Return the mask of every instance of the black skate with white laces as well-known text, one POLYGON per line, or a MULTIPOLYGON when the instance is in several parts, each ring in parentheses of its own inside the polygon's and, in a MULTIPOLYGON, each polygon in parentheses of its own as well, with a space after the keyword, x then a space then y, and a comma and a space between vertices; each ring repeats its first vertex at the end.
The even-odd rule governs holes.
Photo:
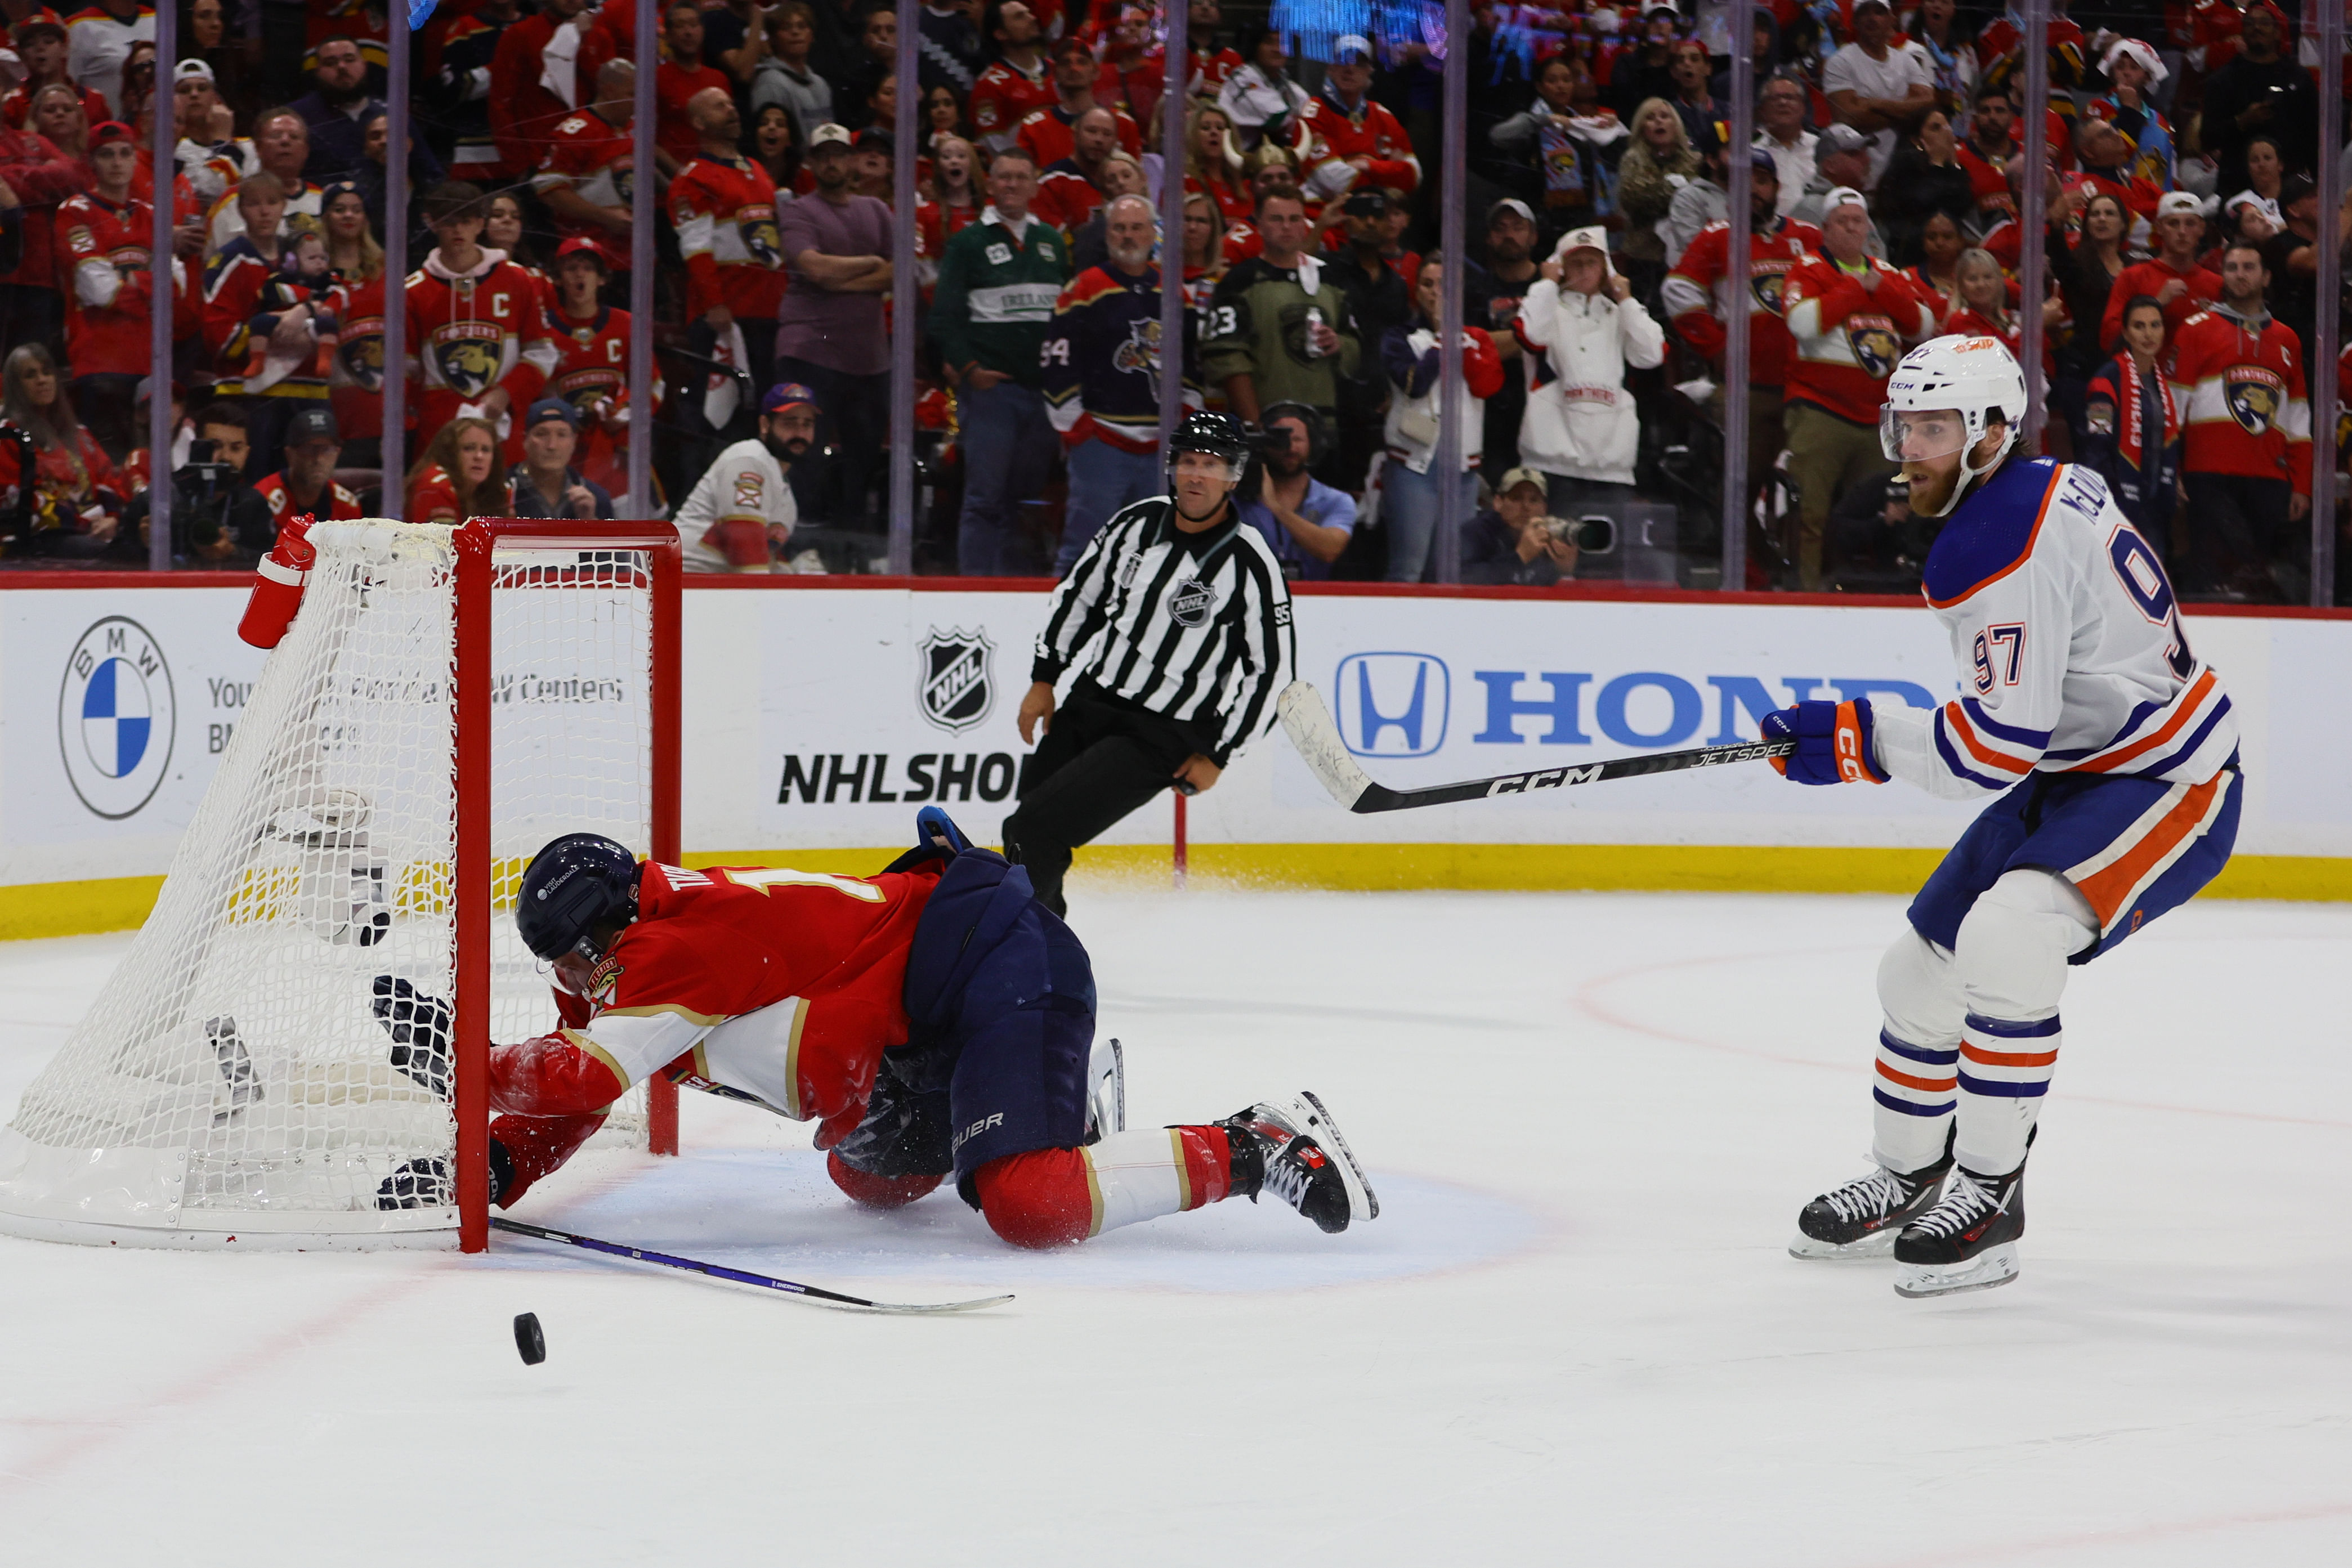
POLYGON ((1230 1139, 1234 1195, 1256 1200, 1262 1191, 1272 1193, 1328 1233, 1343 1232, 1352 1222, 1378 1218, 1379 1206, 1358 1162, 1318 1098, 1304 1092, 1279 1105, 1261 1102, 1220 1123, 1230 1139))
POLYGON ((1881 1166, 1811 1201, 1801 1213, 1798 1234, 1788 1246, 1790 1256, 1808 1260, 1885 1256, 1894 1246, 1897 1233, 1935 1202, 1952 1166, 1952 1133, 1948 1129, 1944 1154, 1938 1161, 1912 1172, 1896 1172, 1881 1166))
POLYGON ((1999 1176, 1956 1166, 1940 1199, 1901 1230, 1894 1251, 1899 1269, 1894 1287, 1898 1294, 1916 1299, 1997 1287, 2012 1281, 2020 1272, 2016 1241, 2025 1229, 2022 1183, 2024 1165, 1999 1176))

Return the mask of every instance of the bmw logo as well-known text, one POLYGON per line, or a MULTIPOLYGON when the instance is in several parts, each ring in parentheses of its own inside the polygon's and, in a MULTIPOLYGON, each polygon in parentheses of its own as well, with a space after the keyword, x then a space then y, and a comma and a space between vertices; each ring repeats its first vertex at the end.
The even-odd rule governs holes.
POLYGON ((168 768, 174 738, 176 709, 171 674, 158 644, 142 626, 124 617, 110 617, 94 623, 78 642, 68 658, 59 699, 58 735, 66 772, 79 800, 95 814, 109 820, 135 815, 152 798, 168 768))

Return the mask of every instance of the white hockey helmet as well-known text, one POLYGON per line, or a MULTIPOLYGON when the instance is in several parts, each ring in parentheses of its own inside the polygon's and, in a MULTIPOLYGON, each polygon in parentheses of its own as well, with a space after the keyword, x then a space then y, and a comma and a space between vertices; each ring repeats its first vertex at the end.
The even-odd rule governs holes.
POLYGON ((1952 335, 1933 338, 1906 353, 1888 381, 1881 418, 1882 451, 1890 461, 1933 459, 1961 453, 1961 473, 1950 497, 1937 515, 1948 515, 1973 481, 1990 473, 2005 458, 2021 431, 2028 398, 2023 371, 2007 346, 1995 337, 1952 335), (2004 429, 2000 447, 1982 467, 1972 466, 1967 459, 1997 417, 2004 429), (1904 416, 1953 410, 1959 417, 1948 427, 1904 416))

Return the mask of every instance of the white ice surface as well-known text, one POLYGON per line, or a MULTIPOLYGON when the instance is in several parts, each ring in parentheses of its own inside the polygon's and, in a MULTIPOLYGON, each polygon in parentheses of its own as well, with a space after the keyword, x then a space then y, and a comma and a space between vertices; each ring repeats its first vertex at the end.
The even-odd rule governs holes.
MULTIPOLYGON (((1347 1564, 2294 1564, 2352 1563, 2352 1227, 2345 1223, 2352 910, 2209 903, 2172 915, 2074 979, 2064 1053, 2035 1158, 2020 1282, 1938 1303, 1897 1300, 1888 1263, 1803 1264, 1782 1251, 1799 1206, 1864 1164, 1875 956, 1902 918, 1900 901, 1860 896, 1081 894, 1076 923, 1096 953, 1106 1029, 1127 1040, 1133 1121, 1209 1120, 1272 1092, 1315 1088, 1337 1113, 1384 1199, 1380 1221, 1335 1241, 1279 1207, 1231 1203, 1045 1257, 1009 1251, 946 1192, 893 1217, 858 1214, 825 1185, 801 1128, 689 1095, 681 1162, 604 1155, 546 1183, 523 1216, 847 1290, 916 1301, 1010 1288, 1010 1307, 941 1320, 856 1317, 528 1242, 488 1257, 168 1254, 0 1241, 0 1563, 320 1563, 1347 1564), (509 1320, 528 1309, 544 1322, 551 1359, 521 1365, 509 1320)), ((0 1108, 45 1061, 127 944, 112 936, 0 947, 0 1108)))

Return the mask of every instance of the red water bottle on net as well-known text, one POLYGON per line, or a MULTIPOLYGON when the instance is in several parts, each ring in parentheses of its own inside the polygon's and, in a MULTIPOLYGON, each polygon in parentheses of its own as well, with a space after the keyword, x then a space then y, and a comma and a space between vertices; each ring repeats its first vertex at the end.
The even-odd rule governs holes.
POLYGON ((316 549, 307 539, 307 532, 316 520, 314 515, 306 514, 289 520, 280 529, 273 549, 258 562, 257 580, 238 628, 239 638, 258 649, 275 649, 299 611, 308 572, 315 560, 316 549))

